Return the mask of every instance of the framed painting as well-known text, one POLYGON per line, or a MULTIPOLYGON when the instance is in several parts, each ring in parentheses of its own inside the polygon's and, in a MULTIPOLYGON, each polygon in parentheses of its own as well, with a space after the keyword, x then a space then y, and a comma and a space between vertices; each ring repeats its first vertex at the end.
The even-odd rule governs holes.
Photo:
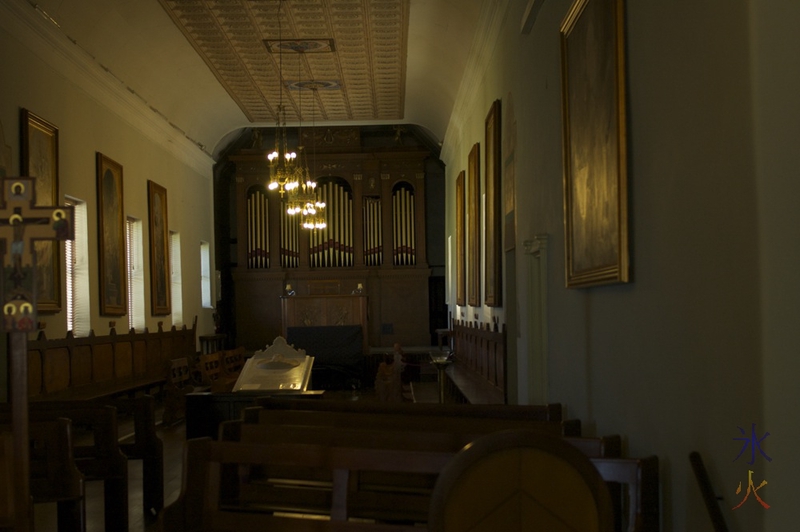
MULTIPOLYGON (((59 204, 59 152, 58 148, 59 140, 58 128, 42 118, 23 108, 20 121, 21 133, 21 175, 36 178, 35 190, 36 206, 54 206, 59 204)), ((36 241, 34 245, 36 257, 36 277, 37 311, 43 313, 55 313, 61 311, 61 278, 60 243, 53 241, 36 241)))
POLYGON ((501 175, 501 155, 500 100, 495 100, 491 106, 485 121, 485 185, 486 207, 485 232, 484 297, 485 304, 490 307, 497 307, 502 306, 502 225, 503 221, 501 175))
POLYGON ((121 165, 97 151, 96 158, 98 217, 98 235, 100 298, 100 315, 119 316, 125 315, 127 311, 127 282, 125 221, 123 209, 123 170, 121 165))
POLYGON ((481 286, 480 273, 481 269, 480 236, 480 143, 475 143, 470 152, 468 160, 467 179, 467 203, 468 225, 467 237, 468 243, 468 305, 475 307, 480 306, 480 292, 481 286))
POLYGON ((151 313, 155 316, 171 314, 170 275, 167 206, 167 192, 165 188, 152 181, 148 180, 149 230, 150 239, 151 313))
POLYGON ((466 305, 466 283, 465 226, 465 191, 464 187, 465 173, 462 169, 456 180, 456 243, 457 249, 456 300, 456 304, 460 306, 466 305))
POLYGON ((562 23, 560 32, 561 48, 564 179, 564 203, 566 266, 566 287, 582 287, 629 281, 628 229, 624 33, 624 0, 576 0, 562 23))

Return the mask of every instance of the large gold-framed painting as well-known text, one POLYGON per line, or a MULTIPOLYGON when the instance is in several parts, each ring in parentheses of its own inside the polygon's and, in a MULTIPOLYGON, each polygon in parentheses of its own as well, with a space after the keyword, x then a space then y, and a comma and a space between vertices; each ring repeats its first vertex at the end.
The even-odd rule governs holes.
POLYGON ((624 39, 624 0, 576 0, 561 25, 562 99, 564 146, 564 211, 566 242, 566 287, 582 287, 629 281, 625 80, 624 39))
POLYGON ((457 255, 456 294, 456 304, 460 306, 466 305, 466 277, 465 232, 465 191, 464 187, 465 173, 462 169, 456 180, 456 237, 457 255))
POLYGON ((121 316, 127 314, 127 279, 126 256, 125 223, 123 208, 123 169, 120 164, 97 151, 96 158, 98 217, 98 236, 100 295, 100 315, 121 316))
MULTIPOLYGON (((35 178, 35 197, 37 206, 55 206, 59 204, 59 152, 58 148, 59 138, 59 131, 57 127, 29 110, 23 108, 20 115, 21 137, 21 175, 35 178)), ((55 241, 35 241, 34 246, 36 257, 36 287, 37 311, 43 313, 55 313, 61 311, 61 290, 60 243, 55 241)))
POLYGON ((169 240, 167 210, 167 192, 165 188, 152 181, 148 180, 150 254, 151 312, 153 316, 167 315, 171 314, 171 273, 169 257, 169 240))
POLYGON ((481 280, 480 275, 481 271, 480 204, 480 143, 475 143, 469 153, 467 175, 467 203, 468 225, 467 235, 468 247, 468 305, 475 307, 480 307, 481 280))
POLYGON ((484 299, 487 306, 494 307, 502 307, 502 228, 503 214, 501 179, 501 129, 500 100, 495 100, 491 106, 485 121, 485 194, 486 198, 485 231, 484 299))

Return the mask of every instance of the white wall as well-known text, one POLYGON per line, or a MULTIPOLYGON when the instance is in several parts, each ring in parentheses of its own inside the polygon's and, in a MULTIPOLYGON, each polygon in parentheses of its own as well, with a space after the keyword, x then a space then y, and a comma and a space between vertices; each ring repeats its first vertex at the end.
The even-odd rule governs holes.
MULTIPOLYGON (((474 141, 483 143, 483 120, 492 100, 512 94, 516 121, 517 278, 505 281, 518 300, 517 356, 524 359, 531 336, 527 327, 526 260, 520 244, 543 232, 550 236, 548 274, 548 401, 565 403, 569 416, 582 419, 585 433, 624 435, 630 455, 658 455, 661 466, 663 531, 703 531, 712 529, 687 458, 691 450, 702 453, 732 531, 763 530, 766 511, 751 497, 741 509, 731 510, 742 498, 734 493, 741 480, 746 488, 748 468, 753 469, 756 485, 765 477, 771 484, 759 492, 768 503, 786 498, 783 512, 790 512, 789 498, 798 492, 785 486, 780 496, 772 483, 773 469, 789 466, 791 435, 776 434, 789 407, 772 409, 779 382, 784 390, 797 373, 777 375, 785 354, 776 352, 774 365, 764 365, 760 284, 766 260, 759 260, 760 224, 757 186, 765 185, 777 196, 786 193, 757 165, 754 139, 749 1, 719 0, 627 3, 630 249, 633 267, 633 283, 585 289, 564 289, 564 253, 559 26, 572 1, 546 0, 530 35, 521 35, 520 25, 526 2, 510 2, 497 44, 469 103, 457 106, 441 152, 447 167, 448 205, 447 235, 454 236, 454 182, 474 141), (749 431, 754 422, 759 436, 772 432, 763 445, 775 465, 769 471, 760 455, 751 467, 744 456, 733 462, 741 447, 737 426, 749 431)), ((786 238, 786 222, 793 223, 789 238, 797 231, 797 219, 774 220, 772 253, 786 238)), ((790 58, 787 51, 783 62, 769 63, 771 80, 779 81, 790 58)), ((781 280, 797 267, 797 259, 781 265, 781 280)), ((771 530, 785 530, 790 520, 781 516, 771 530)), ((784 334, 775 336, 783 348, 796 347, 784 334)), ((769 133, 787 140, 799 138, 780 129, 769 133)), ((781 12, 760 23, 766 32, 772 17, 787 17, 781 12)), ((774 279, 776 298, 782 294, 780 281, 774 279)))
POLYGON ((798 173, 800 158, 797 141, 800 136, 800 71, 796 67, 796 58, 800 52, 800 36, 795 28, 800 16, 800 4, 791 1, 767 0, 752 3, 753 71, 757 192, 759 215, 759 236, 762 324, 761 346, 763 365, 762 381, 767 428, 771 433, 769 450, 772 461, 766 469, 771 507, 766 513, 766 531, 773 532, 795 529, 800 521, 797 499, 797 480, 800 476, 800 460, 797 449, 800 435, 797 407, 800 402, 800 358, 797 353, 800 342, 800 279, 797 272, 800 261, 800 218, 797 200, 800 196, 798 173))
MULTIPOLYGON (((201 308, 200 281, 200 241, 213 242, 212 160, 206 156, 206 164, 197 164, 197 155, 180 156, 183 146, 150 137, 141 126, 121 117, 131 114, 129 108, 109 106, 97 102, 97 82, 91 77, 98 74, 91 70, 85 74, 86 86, 68 72, 81 70, 69 62, 59 50, 43 45, 37 48, 35 40, 24 44, 0 25, 0 62, 3 74, 0 78, 0 117, 12 155, 12 175, 18 175, 20 167, 19 108, 26 108, 59 128, 60 194, 85 200, 88 206, 89 242, 91 285, 91 325, 96 334, 108 334, 108 321, 116 320, 118 332, 127 330, 127 317, 99 316, 97 214, 95 153, 100 152, 123 165, 124 197, 124 215, 143 219, 144 231, 145 262, 149 260, 147 180, 153 180, 167 189, 169 230, 181 232, 182 249, 184 321, 190 327, 194 316, 198 316, 198 335, 213 333, 212 309, 201 308)), ((46 323, 46 332, 49 338, 63 337, 66 332, 66 317, 63 311, 53 315, 40 314, 39 319, 46 323)), ((171 316, 150 316, 149 268, 145 268, 146 324, 151 331, 157 330, 157 323, 162 320, 165 330, 172 326, 171 316)), ((62 308, 66 291, 62 285, 62 308)))

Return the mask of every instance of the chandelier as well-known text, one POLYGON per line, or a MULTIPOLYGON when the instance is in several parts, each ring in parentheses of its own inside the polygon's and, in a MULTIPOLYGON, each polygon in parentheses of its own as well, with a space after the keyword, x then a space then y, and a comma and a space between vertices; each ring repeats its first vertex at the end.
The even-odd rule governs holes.
POLYGON ((279 91, 279 104, 277 108, 277 119, 274 151, 268 154, 270 180, 268 186, 269 190, 278 190, 282 199, 285 192, 290 192, 298 188, 303 176, 303 168, 297 166, 297 153, 289 150, 287 138, 285 109, 283 101, 282 35, 280 12, 283 0, 278 2, 278 45, 279 67, 278 71, 279 91))
MULTIPOLYGON (((322 229, 326 227, 324 215, 325 203, 317 199, 316 183, 312 178, 306 160, 304 146, 300 145, 298 149, 300 153, 299 162, 299 173, 300 177, 298 185, 290 190, 287 200, 287 213, 291 215, 302 214, 301 226, 305 229, 322 229)), ((298 81, 300 116, 298 137, 302 140, 302 92, 305 88, 302 83, 298 81)), ((314 124, 314 105, 312 101, 312 145, 315 171, 316 169, 316 158, 314 124)), ((312 90, 316 91, 312 82, 312 90)), ((300 73, 297 78, 300 79, 300 73)))

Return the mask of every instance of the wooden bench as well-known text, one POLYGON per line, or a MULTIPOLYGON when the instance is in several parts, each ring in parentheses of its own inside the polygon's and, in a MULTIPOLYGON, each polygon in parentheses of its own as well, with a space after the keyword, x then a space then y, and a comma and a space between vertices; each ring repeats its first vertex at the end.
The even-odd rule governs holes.
MULTIPOLYGON (((306 531, 426 531, 425 522, 397 523, 346 521, 356 515, 358 506, 352 486, 355 473, 437 475, 454 454, 450 452, 372 448, 362 440, 359 447, 297 443, 215 442, 207 438, 186 441, 183 486, 177 501, 163 510, 161 522, 164 530, 176 531, 189 530, 225 531, 256 529, 306 531), (262 506, 263 475, 255 474, 263 468, 269 470, 314 469, 330 478, 326 513, 330 521, 281 517, 286 513, 268 511, 269 507, 262 506)), ((621 529, 630 532, 654 532, 658 530, 658 463, 655 457, 643 459, 617 458, 591 458, 605 482, 625 484, 626 489, 618 491, 625 500, 618 508, 629 508, 624 516, 618 511, 616 518, 621 529)), ((403 499, 395 497, 390 503, 406 521, 409 516, 403 499)), ((304 508, 288 508, 284 510, 304 512, 304 508)))
MULTIPOLYGON (((74 460, 70 420, 62 418, 51 421, 29 423, 30 455, 30 493, 33 504, 55 503, 57 507, 57 524, 59 532, 85 532, 85 503, 84 478, 77 468, 74 460)), ((4 429, 10 429, 10 416, 4 411, 0 416, 0 422, 4 429)), ((6 492, 0 498, 7 506, 12 504, 11 492, 6 492)), ((12 470, 8 468, 4 470, 8 476, 9 486, 13 485, 12 470)), ((8 452, 12 451, 9 443, 8 452)), ((1 473, 0 478, 6 478, 1 473)))
POLYGON ((13 529, 15 522, 15 510, 14 497, 15 489, 13 465, 14 461, 13 450, 13 436, 11 431, 11 427, 5 427, 6 430, 0 431, 0 529, 13 529))
POLYGON ((196 317, 192 329, 185 328, 162 331, 160 322, 158 332, 117 334, 112 326, 107 336, 96 336, 93 332, 87 337, 74 338, 69 331, 65 339, 47 339, 42 330, 36 340, 28 342, 28 392, 31 401, 46 400, 89 400, 160 391, 167 379, 165 361, 182 356, 193 357, 196 351, 195 339, 196 317))
POLYGON ((312 531, 416 532, 425 529, 409 525, 348 521, 350 505, 348 499, 351 473, 364 470, 389 472, 438 473, 454 453, 425 452, 359 448, 333 447, 321 445, 276 445, 217 442, 207 438, 186 441, 182 491, 175 503, 165 508, 161 519, 162 529, 172 531, 233 531, 250 530, 291 531, 295 532, 312 531), (294 467, 313 467, 326 471, 333 480, 328 513, 330 521, 302 519, 263 512, 257 505, 257 494, 260 486, 247 475, 253 467, 294 467), (222 489, 220 472, 226 465, 228 470, 237 472, 236 484, 239 488, 233 497, 221 497, 219 493, 228 494, 228 490, 222 489))
POLYGON ((616 520, 616 529, 628 532, 660 532, 659 488, 660 484, 658 459, 655 455, 643 458, 591 458, 592 462, 607 483, 617 484, 625 489, 619 490, 612 490, 612 494, 616 494, 617 498, 615 502, 616 520), (617 511, 620 507, 624 511, 617 511))
POLYGON ((86 481, 103 481, 105 526, 106 530, 128 531, 128 473, 127 458, 121 451, 118 440, 117 413, 115 407, 99 404, 68 401, 59 403, 47 402, 35 402, 28 405, 31 422, 51 421, 60 418, 70 418, 75 436, 73 443, 73 453, 76 466, 83 475, 86 481), (88 437, 82 438, 77 435, 78 430, 89 430, 88 437))
POLYGON ((118 435, 120 451, 130 460, 142 460, 143 513, 147 522, 154 521, 158 513, 164 508, 164 460, 163 441, 157 436, 155 410, 156 402, 154 396, 144 395, 133 398, 117 398, 100 402, 115 408, 119 419, 120 415, 130 416, 133 420, 133 441, 129 441, 130 435, 118 435))
POLYGON ((507 403, 506 330, 504 324, 499 331, 496 324, 492 328, 487 324, 472 323, 454 320, 450 330, 453 346, 453 363, 447 367, 445 372, 447 379, 445 383, 446 394, 453 402, 477 404, 483 403, 496 404, 507 403))
POLYGON ((186 417, 186 396, 191 393, 207 392, 211 386, 201 385, 195 381, 194 374, 190 367, 189 358, 181 357, 169 361, 168 378, 164 389, 162 423, 168 426, 186 417))
MULTIPOLYGON (((399 426, 396 430, 359 427, 339 427, 281 424, 228 422, 223 425, 221 440, 253 443, 315 445, 357 448, 454 453, 488 431, 478 423, 464 429, 446 432, 426 423, 424 428, 415 430, 399 426)), ((354 512, 358 517, 385 520, 406 520, 425 521, 431 492, 436 479, 435 475, 402 475, 366 472, 354 476, 351 497, 354 512)), ((324 471, 296 467, 286 470, 271 470, 268 475, 270 479, 261 494, 273 510, 292 510, 307 513, 323 513, 329 503, 327 498, 332 480, 324 471)), ((618 435, 604 438, 564 438, 589 456, 621 456, 621 443, 618 435)))

